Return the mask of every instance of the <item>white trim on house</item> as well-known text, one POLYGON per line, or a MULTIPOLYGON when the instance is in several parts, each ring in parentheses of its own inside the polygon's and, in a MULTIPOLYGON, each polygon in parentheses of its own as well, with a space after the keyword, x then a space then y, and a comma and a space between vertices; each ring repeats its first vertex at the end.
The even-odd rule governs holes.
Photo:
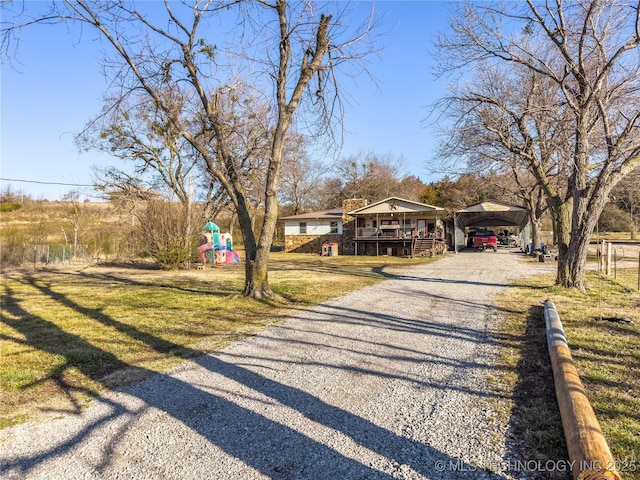
POLYGON ((290 220, 285 221, 284 230, 284 234, 287 236, 300 235, 315 235, 338 234, 343 234, 342 222, 341 220, 319 219, 314 220, 301 220, 297 222, 290 220), (302 228, 304 224, 307 228, 302 228))
POLYGON ((342 208, 333 209, 290 216, 280 218, 284 223, 284 236, 307 235, 317 236, 322 235, 335 234, 342 235, 343 231, 342 212, 342 208), (305 226, 304 230, 301 225, 305 226))

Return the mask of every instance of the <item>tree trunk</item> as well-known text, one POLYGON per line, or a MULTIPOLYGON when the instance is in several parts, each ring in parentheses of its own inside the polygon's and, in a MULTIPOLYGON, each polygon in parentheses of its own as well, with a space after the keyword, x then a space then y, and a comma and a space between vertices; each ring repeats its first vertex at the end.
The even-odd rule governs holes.
POLYGON ((268 217, 277 219, 277 208, 270 213, 267 205, 261 233, 257 246, 254 242, 254 248, 251 256, 247 251, 245 287, 242 295, 258 299, 266 297, 271 298, 274 294, 269 285, 268 278, 268 262, 276 220, 267 220, 268 217))
POLYGON ((259 240, 257 245, 255 258, 251 273, 247 269, 247 278, 243 295, 255 298, 274 297, 274 293, 269 286, 268 279, 268 265, 269 255, 276 228, 278 213, 277 193, 285 135, 292 116, 286 112, 281 115, 278 126, 275 131, 266 180, 265 199, 265 210, 259 240))
POLYGON ((244 296, 260 299, 265 297, 270 298, 274 295, 268 284, 268 253, 262 244, 254 252, 252 261, 247 254, 245 273, 245 287, 243 293, 244 296))
POLYGON ((567 265, 567 275, 563 280, 564 283, 559 284, 565 287, 577 289, 582 292, 586 291, 587 285, 585 274, 585 265, 590 236, 590 234, 583 238, 582 235, 577 236, 573 236, 569 246, 566 265, 567 265))
POLYGON ((540 236, 541 224, 540 219, 532 217, 531 218, 531 229, 532 247, 532 251, 534 251, 540 247, 540 236))
POLYGON ((599 189, 593 190, 586 194, 582 191, 577 191, 574 195, 572 214, 572 227, 562 271, 564 276, 560 277, 561 270, 559 263, 557 284, 569 288, 575 288, 582 292, 586 291, 587 285, 585 274, 585 266, 590 240, 609 193, 614 184, 612 181, 605 185, 600 185, 599 189))
POLYGON ((573 269, 570 265, 571 262, 569 256, 569 247, 571 236, 571 225, 572 201, 567 201, 559 205, 554 206, 552 210, 554 214, 555 231, 557 236, 558 260, 558 264, 556 282, 557 285, 567 286, 571 283, 570 279, 571 277, 570 273, 573 269))
POLYGON ((532 250, 533 251, 540 248, 540 236, 542 220, 541 220, 544 210, 542 207, 543 200, 543 196, 539 194, 535 196, 532 191, 529 195, 523 195, 523 198, 529 210, 529 218, 531 226, 532 250))
POLYGON ((558 284, 568 288, 574 288, 582 292, 586 292, 587 284, 585 274, 586 270, 585 267, 589 244, 596 223, 602 209, 592 209, 587 212, 583 213, 582 221, 576 227, 575 223, 572 231, 567 253, 566 270, 567 274, 562 283, 557 282, 558 284))
MULTIPOLYGON (((569 231, 564 225, 559 231, 559 235, 563 235, 570 231, 568 238, 562 238, 562 251, 559 244, 559 258, 557 284, 567 288, 575 288, 582 292, 586 291, 585 265, 587 250, 593 228, 600 213, 601 209, 595 208, 593 186, 589 185, 588 173, 589 151, 589 141, 588 108, 583 108, 580 113, 576 135, 576 142, 573 160, 573 167, 570 182, 571 201, 564 201, 562 220, 568 217, 569 231)), ((588 91, 588 85, 582 84, 580 87, 588 91)))
POLYGON ((252 226, 252 218, 248 209, 248 205, 243 195, 236 190, 237 203, 235 206, 241 233, 245 250, 245 286, 243 295, 259 298, 262 296, 253 293, 262 289, 261 285, 266 282, 266 271, 260 274, 261 265, 257 260, 258 255, 256 241, 252 226), (260 285, 260 288, 256 289, 256 285, 260 285))

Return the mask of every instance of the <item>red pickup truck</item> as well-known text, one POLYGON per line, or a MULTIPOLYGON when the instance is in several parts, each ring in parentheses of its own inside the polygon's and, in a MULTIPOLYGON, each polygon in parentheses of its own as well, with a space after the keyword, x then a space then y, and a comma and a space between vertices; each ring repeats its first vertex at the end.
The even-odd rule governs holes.
POLYGON ((485 250, 489 248, 494 250, 494 252, 497 251, 497 247, 498 241, 496 236, 493 231, 476 231, 473 237, 473 247, 477 250, 485 250))

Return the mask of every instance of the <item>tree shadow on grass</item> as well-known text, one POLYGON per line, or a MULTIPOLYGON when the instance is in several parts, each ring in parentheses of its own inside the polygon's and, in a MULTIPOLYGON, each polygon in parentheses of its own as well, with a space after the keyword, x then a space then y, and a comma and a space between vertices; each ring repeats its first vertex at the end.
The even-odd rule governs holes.
POLYGON ((212 289, 212 282, 208 282, 192 280, 187 280, 180 283, 175 281, 175 279, 170 282, 162 282, 155 280, 142 281, 134 279, 128 276, 111 273, 100 273, 83 271, 78 273, 73 273, 63 272, 62 275, 71 275, 78 276, 84 280, 89 281, 96 281, 124 285, 144 287, 157 287, 175 291, 180 291, 188 293, 193 293, 201 295, 225 296, 238 293, 238 289, 235 289, 226 282, 219 282, 215 283, 215 289, 212 289))
POLYGON ((513 393, 513 407, 510 422, 510 429, 515 440, 511 442, 512 456, 532 468, 527 468, 528 478, 537 479, 570 480, 571 474, 568 470, 568 455, 555 390, 553 373, 547 345, 545 320, 542 306, 533 306, 529 310, 524 331, 520 338, 515 339, 515 347, 519 352, 520 357, 515 369, 518 378, 513 393))
POLYGON ((579 326, 572 322, 567 322, 569 326, 569 342, 572 347, 572 355, 586 391, 599 422, 609 443, 612 455, 620 464, 623 478, 640 478, 637 465, 640 452, 640 424, 639 420, 640 402, 638 386, 640 382, 640 351, 637 347, 640 330, 637 325, 621 325, 601 320, 587 319, 579 326), (574 338, 570 335, 575 332, 574 338))
MULTIPOLYGON (((311 437, 304 429, 277 421, 204 387, 168 374, 156 374, 141 367, 134 367, 141 373, 152 377, 124 392, 139 402, 133 406, 120 402, 118 396, 102 397, 95 401, 105 409, 84 422, 81 414, 71 428, 56 432, 52 422, 38 430, 39 434, 26 450, 8 457, 2 454, 2 469, 5 474, 24 477, 45 462, 68 461, 81 457, 85 473, 117 475, 123 461, 115 458, 118 451, 130 452, 128 448, 119 445, 144 414, 152 409, 178 421, 179 427, 195 433, 210 448, 220 449, 249 468, 271 478, 294 478, 303 479, 334 478, 389 479, 394 477, 383 464, 374 466, 342 453, 325 442, 311 437), (98 443, 98 458, 87 456, 86 443, 98 443)), ((204 371, 236 382, 255 394, 266 397, 269 403, 282 406, 330 431, 337 432, 355 444, 382 457, 388 465, 405 466, 428 478, 464 478, 464 474, 439 474, 433 471, 435 464, 454 465, 462 472, 473 472, 469 478, 475 478, 479 469, 463 463, 426 444, 395 433, 339 406, 333 405, 299 388, 283 384, 240 365, 204 355, 145 332, 108 315, 98 309, 88 309, 47 285, 31 282, 40 293, 104 325, 117 330, 128 338, 145 344, 157 352, 181 351, 204 371)), ((74 388, 62 380, 66 371, 72 369, 105 385, 105 373, 132 368, 112 353, 97 347, 82 337, 62 329, 42 316, 23 309, 13 291, 6 289, 1 321, 16 333, 16 339, 26 346, 66 360, 49 374, 72 397, 74 388)), ((164 451, 145 445, 146 455, 128 459, 142 464, 145 474, 162 477, 164 465, 170 460, 164 451)), ((192 445, 184 444, 181 451, 194 465, 204 459, 189 457, 192 445)), ((180 435, 173 437, 169 432, 167 441, 180 442, 180 435)), ((215 477, 215 465, 208 465, 209 473, 215 477)), ((163 427, 161 419, 154 429, 163 427)))

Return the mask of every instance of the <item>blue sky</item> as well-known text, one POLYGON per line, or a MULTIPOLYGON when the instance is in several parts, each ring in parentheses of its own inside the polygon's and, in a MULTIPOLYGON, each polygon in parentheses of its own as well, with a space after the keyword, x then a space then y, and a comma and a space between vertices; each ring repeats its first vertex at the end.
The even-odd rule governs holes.
MULTIPOLYGON (((100 68, 100 51, 88 35, 81 36, 62 27, 36 26, 24 31, 14 67, 3 63, 1 77, 1 178, 69 184, 92 184, 92 167, 118 164, 118 160, 98 152, 79 152, 72 139, 101 108, 101 99, 107 85, 100 68)), ((405 172, 416 175, 426 182, 437 179, 429 173, 427 162, 433 157, 437 143, 433 130, 422 123, 428 113, 428 106, 444 94, 444 82, 433 80, 429 52, 433 35, 447 24, 447 9, 444 2, 428 1, 376 1, 376 8, 384 17, 382 44, 386 47, 381 55, 371 58, 369 68, 377 80, 377 88, 369 78, 359 78, 354 86, 349 86, 349 102, 345 114, 345 142, 340 157, 365 152, 388 154, 406 158, 405 172)), ((14 191, 23 191, 35 198, 59 199, 66 191, 79 190, 86 196, 93 195, 91 188, 36 183, 8 182, 3 180, 1 188, 10 183, 14 191)))

